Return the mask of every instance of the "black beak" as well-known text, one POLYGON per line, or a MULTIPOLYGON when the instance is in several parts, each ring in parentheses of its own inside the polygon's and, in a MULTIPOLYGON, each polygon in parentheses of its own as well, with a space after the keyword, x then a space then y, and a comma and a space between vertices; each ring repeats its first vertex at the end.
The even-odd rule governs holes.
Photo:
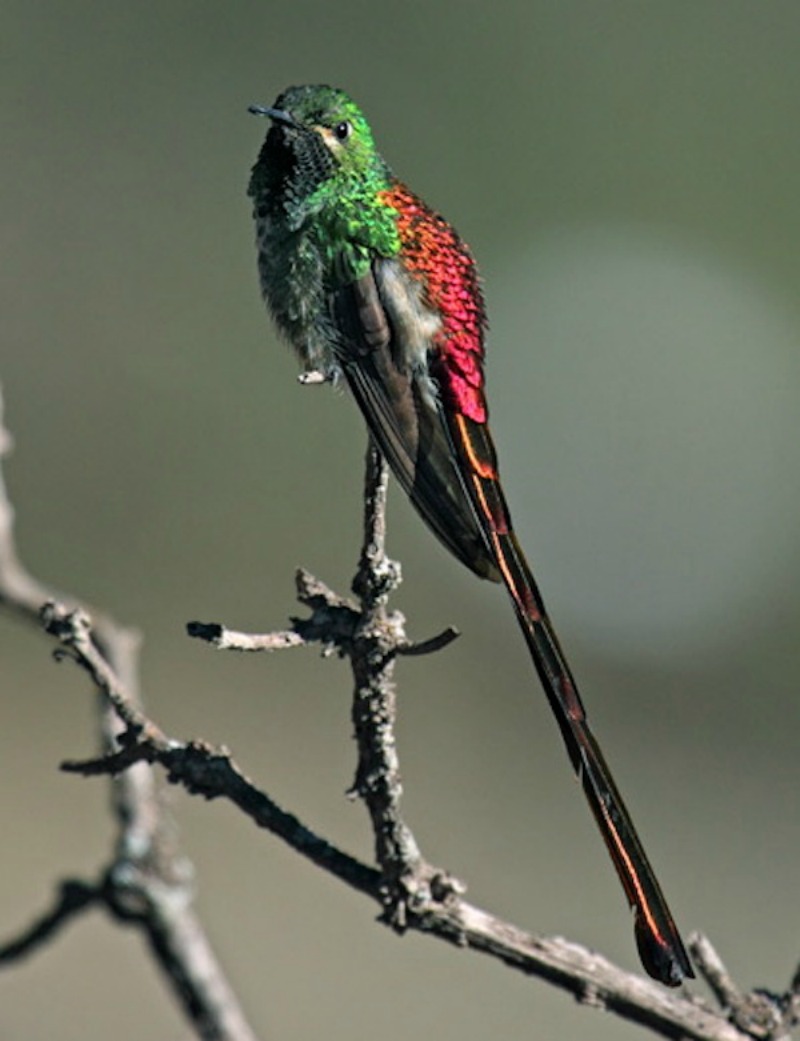
POLYGON ((293 116, 287 111, 253 104, 248 107, 248 111, 252 114, 267 117, 276 122, 293 127, 299 127, 293 116))

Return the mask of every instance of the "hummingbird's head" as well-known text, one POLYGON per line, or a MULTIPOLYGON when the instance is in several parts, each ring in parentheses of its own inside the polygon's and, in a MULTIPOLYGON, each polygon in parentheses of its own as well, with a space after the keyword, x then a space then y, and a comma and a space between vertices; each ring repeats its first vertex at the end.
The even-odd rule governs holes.
POLYGON ((385 176, 386 168, 376 150, 370 128, 362 112, 344 91, 323 85, 308 85, 289 88, 279 95, 273 107, 249 106, 250 113, 270 118, 271 125, 251 178, 250 195, 256 197, 264 191, 276 201, 278 196, 283 204, 305 201, 327 183, 334 182, 345 190, 348 184, 377 174, 385 176))

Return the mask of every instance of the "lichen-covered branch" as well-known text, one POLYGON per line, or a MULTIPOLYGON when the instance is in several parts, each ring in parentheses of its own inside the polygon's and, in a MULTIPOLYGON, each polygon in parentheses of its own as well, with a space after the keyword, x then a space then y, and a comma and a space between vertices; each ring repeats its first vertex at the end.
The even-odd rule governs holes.
MULTIPOLYGON (((665 1037, 712 1041, 743 1041, 748 1035, 700 1000, 668 990, 636 974, 626 972, 599 955, 564 939, 535 937, 468 903, 448 875, 426 865, 423 883, 411 894, 406 881, 401 890, 404 897, 402 926, 490 956, 528 975, 538 976, 570 992, 583 1003, 606 1008, 665 1037)), ((115 773, 138 761, 162 764, 171 781, 207 798, 229 798, 258 825, 273 832, 300 854, 385 907, 387 894, 398 880, 338 849, 279 806, 240 771, 228 753, 201 742, 181 742, 169 738, 140 711, 127 706, 123 711, 128 721, 120 752, 109 757, 65 765, 66 769, 87 774, 115 773)), ((48 610, 57 620, 56 630, 70 656, 98 680, 114 705, 126 700, 124 689, 109 683, 110 677, 97 666, 92 640, 87 639, 87 619, 56 605, 48 610)), ((421 859, 410 864, 410 879, 420 878, 415 869, 421 859)), ((395 929, 401 925, 395 917, 383 916, 395 929)), ((325 610, 335 610, 335 602, 325 610)), ((399 813, 397 805, 390 812, 399 813)))
MULTIPOLYGON (((342 597, 302 570, 297 575, 298 600, 311 610, 309 619, 292 619, 291 629, 262 635, 235 633, 218 624, 190 623, 190 633, 221 649, 270 649, 316 643, 350 661, 354 679, 353 718, 359 758, 352 792, 365 800, 374 831, 377 870, 360 864, 361 870, 371 872, 369 886, 357 886, 381 902, 384 921, 397 930, 416 929, 454 944, 487 954, 522 972, 544 978, 571 993, 580 1001, 606 1008, 665 1037, 736 1041, 746 1036, 746 1025, 729 1023, 727 1009, 720 1013, 685 992, 676 994, 638 975, 625 972, 597 954, 560 938, 536 938, 465 901, 463 884, 427 862, 401 812, 402 787, 394 731, 396 708, 393 670, 398 656, 410 653, 428 653, 445 646, 457 635, 453 629, 417 645, 407 640, 403 615, 388 610, 388 597, 400 581, 400 568, 385 556, 385 529, 387 468, 372 443, 366 451, 364 541, 353 588, 357 603, 342 597)), ((352 885, 353 871, 342 872, 337 865, 330 870, 352 885)), ((306 852, 290 837, 281 835, 301 853, 306 852)))

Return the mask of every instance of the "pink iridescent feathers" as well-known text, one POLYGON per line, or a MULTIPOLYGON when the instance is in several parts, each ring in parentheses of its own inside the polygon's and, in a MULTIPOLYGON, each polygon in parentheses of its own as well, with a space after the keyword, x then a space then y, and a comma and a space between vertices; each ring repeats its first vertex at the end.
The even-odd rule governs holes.
POLYGON ((442 324, 433 341, 438 353, 436 368, 445 405, 477 423, 487 422, 487 407, 483 387, 484 332, 486 327, 486 317, 475 264, 467 246, 444 220, 402 184, 396 181, 379 194, 380 201, 396 210, 404 265, 409 273, 423 283, 428 304, 441 315, 442 324))

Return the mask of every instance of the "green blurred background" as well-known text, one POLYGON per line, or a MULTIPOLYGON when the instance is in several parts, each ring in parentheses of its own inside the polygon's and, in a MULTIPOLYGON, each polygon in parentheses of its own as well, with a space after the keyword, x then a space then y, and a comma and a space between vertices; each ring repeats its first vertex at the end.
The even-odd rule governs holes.
MULTIPOLYGON (((797 686, 800 562, 797 414, 800 399, 799 6, 763 0, 429 2, 5 3, 0 21, 2 283, 0 369, 17 450, 6 467, 25 561, 36 574, 142 628, 147 705, 169 733, 227 744, 252 778, 322 833, 365 857, 371 849, 363 809, 344 800, 354 766, 347 667, 306 650, 259 658, 217 654, 183 636, 194 617, 258 631, 281 627, 293 611, 293 569, 300 563, 345 592, 357 557, 364 432, 346 396, 296 385, 294 361, 267 325, 257 290, 246 179, 266 127, 245 112, 292 83, 327 81, 347 88, 364 106, 389 163, 465 234, 480 260, 491 315, 490 396, 508 496, 601 737, 683 930, 707 930, 741 983, 783 987, 797 959, 796 872, 800 841, 797 686)), ((567 935, 636 968, 629 916, 536 684, 503 593, 460 570, 397 495, 390 516, 390 551, 403 561, 405 583, 397 599, 416 638, 456 623, 464 637, 440 655, 401 663, 399 737, 408 815, 428 857, 468 881, 471 899, 531 930, 567 935)), ((174 794, 174 808, 198 872, 198 907, 255 1028, 262 1038, 604 1038, 638 1037, 637 1031, 490 962, 414 935, 401 941, 373 923, 374 907, 296 857, 229 807, 174 794)), ((58 774, 59 759, 92 753, 92 700, 77 669, 52 664, 46 639, 2 617, 1 936, 13 934, 48 902, 57 878, 98 868, 110 839, 105 785, 58 774)), ((181 1038, 189 1035, 138 939, 95 914, 76 923, 49 948, 3 975, 1 1041, 181 1038)))

